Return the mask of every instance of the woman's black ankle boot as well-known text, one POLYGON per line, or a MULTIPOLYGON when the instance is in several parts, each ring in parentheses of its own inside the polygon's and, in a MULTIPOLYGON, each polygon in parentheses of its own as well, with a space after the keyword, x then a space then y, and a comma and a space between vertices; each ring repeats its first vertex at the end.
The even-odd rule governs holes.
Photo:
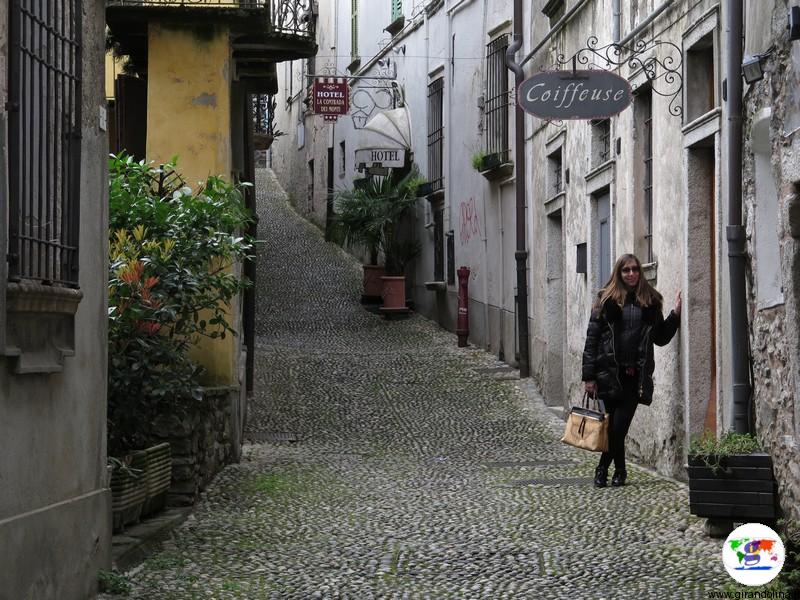
POLYGON ((625 485, 627 473, 625 469, 615 469, 614 475, 613 475, 611 483, 612 487, 621 487, 625 485))
POLYGON ((602 488, 607 486, 608 468, 603 466, 599 466, 595 469, 594 484, 595 487, 602 488))

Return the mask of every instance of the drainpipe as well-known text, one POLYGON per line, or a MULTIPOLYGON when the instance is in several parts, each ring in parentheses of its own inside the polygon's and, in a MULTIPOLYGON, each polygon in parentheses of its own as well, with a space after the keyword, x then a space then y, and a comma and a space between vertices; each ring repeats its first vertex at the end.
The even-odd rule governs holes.
POLYGON ((616 43, 620 40, 621 30, 620 32, 621 18, 621 11, 620 0, 612 0, 612 24, 613 30, 612 37, 612 41, 616 43))
POLYGON ((742 175, 743 87, 741 70, 742 58, 743 18, 743 0, 732 0, 728 3, 727 76, 728 118, 728 210, 729 214, 727 232, 730 284, 732 365, 733 394, 732 401, 733 428, 736 433, 745 433, 749 431, 749 403, 751 391, 749 366, 748 321, 746 301, 745 254, 745 229, 742 223, 742 175))
MULTIPOLYGON (((515 256, 517 268, 517 302, 519 349, 519 368, 520 378, 530 377, 528 317, 527 252, 526 241, 526 216, 525 205, 526 195, 525 126, 524 113, 518 101, 515 108, 515 177, 516 199, 516 249, 515 256)), ((514 0, 513 11, 513 27, 514 41, 508 48, 506 54, 506 64, 515 76, 515 89, 519 88, 524 79, 524 72, 520 64, 516 63, 515 56, 523 44, 522 28, 523 16, 523 0, 514 0)))

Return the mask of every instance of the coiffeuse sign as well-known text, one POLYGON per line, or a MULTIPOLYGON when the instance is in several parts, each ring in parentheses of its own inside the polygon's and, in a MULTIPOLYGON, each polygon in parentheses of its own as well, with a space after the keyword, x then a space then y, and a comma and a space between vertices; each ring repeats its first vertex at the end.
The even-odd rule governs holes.
POLYGON ((349 111, 349 88, 346 80, 338 81, 330 80, 324 79, 315 79, 313 86, 313 110, 315 114, 319 114, 327 116, 337 116, 346 115, 349 111))
POLYGON ((616 115, 626 108, 632 102, 632 90, 627 80, 611 72, 599 70, 548 71, 535 74, 520 84, 517 94, 518 102, 523 110, 539 118, 560 120, 579 119, 584 120, 606 118, 616 115))

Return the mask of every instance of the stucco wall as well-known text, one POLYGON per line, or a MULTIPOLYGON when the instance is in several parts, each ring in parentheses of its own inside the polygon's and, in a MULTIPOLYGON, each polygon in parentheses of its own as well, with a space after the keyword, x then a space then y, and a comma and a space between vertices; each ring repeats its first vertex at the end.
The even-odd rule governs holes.
MULTIPOLYGON (((0 477, 4 490, 0 499, 0 599, 37 598, 59 600, 83 600, 95 594, 97 570, 110 565, 110 495, 107 489, 106 434, 107 205, 106 176, 107 134, 100 130, 100 110, 104 103, 104 2, 97 0, 84 1, 83 98, 80 250, 80 286, 84 295, 75 317, 75 356, 65 360, 63 372, 49 375, 13 375, 5 363, 0 370, 0 435, 4 450, 0 456, 0 477)), ((0 8, 0 24, 6 24, 6 2, 0 8)), ((0 63, 1 79, 5 85, 5 74, 0 63)))
MULTIPOLYGON (((226 26, 183 28, 151 22, 148 37, 148 63, 147 158, 158 163, 167 161, 178 155, 178 168, 189 186, 195 188, 210 175, 221 175, 228 181, 232 181, 231 66, 229 32, 226 26)), ((190 356, 206 368, 204 383, 218 385, 238 384, 237 362, 241 337, 227 336, 223 339, 202 338, 192 350, 190 356)), ((239 302, 234 298, 229 320, 236 329, 240 319, 239 302)))

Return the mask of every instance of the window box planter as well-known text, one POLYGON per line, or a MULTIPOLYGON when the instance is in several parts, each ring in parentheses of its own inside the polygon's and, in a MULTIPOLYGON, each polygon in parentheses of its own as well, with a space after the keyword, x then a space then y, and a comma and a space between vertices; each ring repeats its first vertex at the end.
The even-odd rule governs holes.
POLYGON ((690 512, 697 516, 711 519, 741 522, 745 521, 772 520, 777 517, 777 484, 774 477, 772 459, 767 453, 752 453, 721 456, 689 456, 687 468, 690 494, 690 512))
POLYGON ((405 19, 403 15, 400 15, 391 22, 384 30, 390 34, 390 35, 395 36, 398 32, 402 30, 405 23, 405 19))
POLYGON ((481 157, 479 169, 480 174, 488 180, 492 181, 508 177, 513 173, 513 163, 507 161, 503 161, 503 155, 499 153, 487 155, 481 157))
POLYGON ((137 451, 119 460, 126 465, 129 469, 113 468, 110 485, 112 498, 112 510, 113 528, 115 532, 124 530, 124 526, 140 521, 143 506, 147 497, 147 455, 145 451, 137 451))
POLYGON ((172 471, 172 461, 170 444, 166 442, 149 448, 145 451, 147 458, 147 494, 142 511, 142 517, 159 512, 165 508, 167 492, 170 488, 172 471))
POLYGON ((417 189, 417 197, 427 197, 433 193, 433 186, 431 182, 427 182, 419 185, 417 189))
POLYGON ((129 524, 138 522, 141 518, 158 512, 164 508, 166 501, 166 495, 171 483, 172 463, 170 443, 162 443, 144 450, 133 452, 120 460, 129 469, 113 468, 110 485, 112 496, 112 514, 114 531, 121 531, 129 524))

